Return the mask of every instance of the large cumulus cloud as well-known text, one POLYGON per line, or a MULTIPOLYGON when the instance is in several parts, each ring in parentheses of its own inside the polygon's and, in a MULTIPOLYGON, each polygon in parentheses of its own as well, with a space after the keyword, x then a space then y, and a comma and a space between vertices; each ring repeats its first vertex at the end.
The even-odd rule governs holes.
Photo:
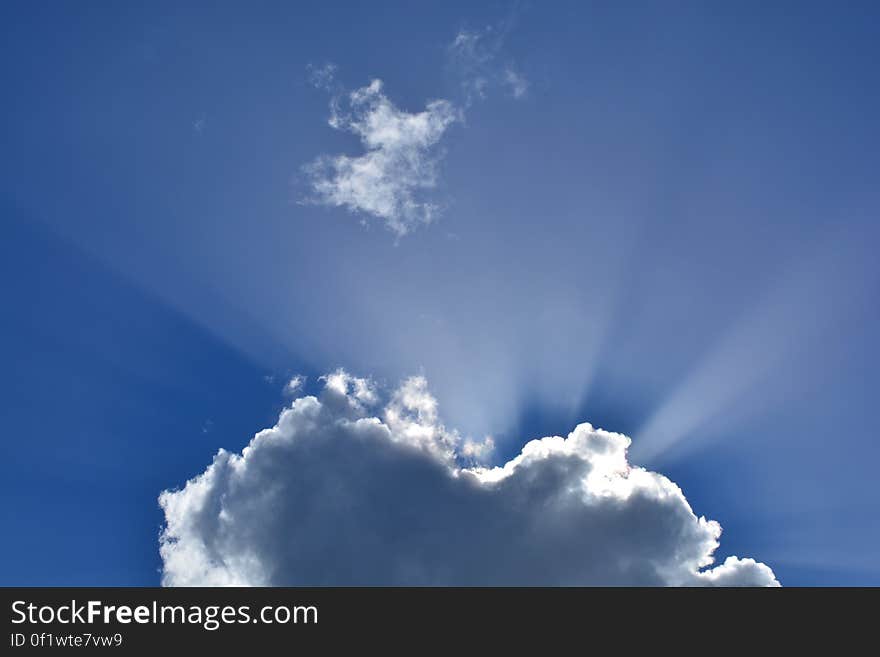
POLYGON ((499 468, 478 465, 491 451, 491 441, 470 442, 443 426, 423 378, 408 379, 383 405, 373 384, 340 371, 324 378, 320 395, 300 397, 282 412, 276 425, 258 433, 240 455, 220 450, 209 467, 179 490, 162 492, 159 500, 167 521, 160 542, 165 585, 777 585, 769 566, 734 556, 711 568, 721 529, 716 522, 695 516, 681 490, 667 478, 627 463, 628 437, 581 424, 566 437, 553 436, 529 442, 516 457, 499 468))

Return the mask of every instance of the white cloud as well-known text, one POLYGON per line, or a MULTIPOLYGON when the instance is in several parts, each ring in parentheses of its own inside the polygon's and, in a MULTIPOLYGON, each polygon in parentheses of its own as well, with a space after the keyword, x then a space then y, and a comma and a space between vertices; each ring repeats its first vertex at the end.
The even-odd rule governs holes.
POLYGON ((302 390, 306 382, 306 377, 302 375, 294 375, 285 386, 284 392, 289 395, 294 395, 302 390))
POLYGON ((333 128, 354 133, 360 138, 365 152, 358 156, 340 155, 320 157, 305 167, 313 196, 307 200, 320 204, 342 207, 383 220, 387 228, 400 238, 419 225, 431 222, 439 212, 439 206, 423 198, 425 191, 434 188, 437 182, 438 143, 450 125, 460 118, 460 114, 452 104, 444 99, 429 102, 424 111, 412 113, 397 108, 383 93, 381 80, 376 79, 366 86, 333 101, 329 123, 333 128))
MULTIPOLYGON (((399 238, 421 225, 430 223, 439 215, 441 207, 427 197, 427 193, 436 187, 438 162, 442 156, 438 144, 450 125, 463 119, 463 110, 445 99, 429 101, 422 112, 408 112, 395 106, 383 92, 383 81, 374 78, 368 85, 345 94, 336 77, 336 64, 307 65, 309 82, 315 87, 332 93, 330 127, 358 135, 364 149, 361 155, 322 155, 302 168, 309 181, 310 194, 303 202, 345 208, 352 212, 379 219, 399 238)), ((460 76, 465 93, 465 108, 476 98, 485 98, 492 87, 506 87, 514 98, 523 98, 529 87, 528 79, 511 64, 501 67, 498 60, 509 25, 509 21, 476 31, 461 30, 448 47, 450 61, 460 76)))
POLYGON ((680 585, 776 585, 775 576, 765 564, 733 557, 709 570, 721 531, 718 523, 695 516, 680 489, 665 477, 627 463, 628 437, 580 424, 566 438, 555 436, 529 442, 519 455, 501 467, 483 468, 468 464, 466 442, 439 422, 436 403, 422 377, 411 378, 393 393, 378 417, 370 411, 379 401, 375 385, 340 370, 326 377, 320 397, 302 396, 283 411, 274 427, 259 432, 239 455, 221 449, 210 466, 178 491, 164 491, 158 499, 167 519, 160 543, 164 585, 448 585, 582 585, 597 584, 680 585))
POLYGON ((324 382, 326 390, 334 394, 336 398, 344 399, 347 406, 351 406, 362 412, 376 405, 379 400, 375 384, 371 379, 352 376, 341 368, 330 374, 320 377, 320 381, 324 382))

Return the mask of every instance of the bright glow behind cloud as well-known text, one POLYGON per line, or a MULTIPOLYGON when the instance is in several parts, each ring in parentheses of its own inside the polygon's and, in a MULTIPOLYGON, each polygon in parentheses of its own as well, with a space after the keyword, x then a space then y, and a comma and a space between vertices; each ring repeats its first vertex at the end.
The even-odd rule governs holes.
POLYGON ((709 435, 704 429, 707 423, 721 416, 730 425, 729 415, 742 408, 759 409, 771 394, 793 385, 792 370, 798 355, 817 345, 835 323, 851 319, 865 301, 864 291, 846 284, 847 280, 871 281, 871 275, 864 268, 865 258, 856 256, 865 248, 855 243, 857 236, 827 236, 806 248, 785 269, 785 275, 765 291, 764 295, 740 321, 733 324, 692 372, 680 383, 637 433, 633 451, 640 462, 653 464, 664 459, 678 458, 690 448, 700 445, 709 435), (777 377, 769 393, 766 386, 759 387, 761 398, 742 404, 762 377, 777 377))
POLYGON ((163 492, 159 500, 167 518, 160 545, 165 585, 448 585, 593 585, 777 585, 771 570, 760 562, 732 557, 708 571, 721 531, 718 523, 695 516, 680 489, 662 475, 629 465, 626 456, 629 438, 581 424, 566 438, 555 436, 529 442, 518 456, 501 467, 485 468, 468 463, 466 442, 439 422, 436 402, 419 376, 405 381, 380 412, 374 384, 340 370, 326 377, 320 397, 303 396, 282 412, 276 425, 257 434, 240 455, 221 450, 205 472, 188 482, 182 490, 163 492))

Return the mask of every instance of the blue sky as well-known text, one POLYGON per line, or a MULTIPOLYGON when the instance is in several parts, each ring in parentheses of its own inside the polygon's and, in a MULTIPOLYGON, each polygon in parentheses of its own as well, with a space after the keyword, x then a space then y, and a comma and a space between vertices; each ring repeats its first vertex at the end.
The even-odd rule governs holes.
POLYGON ((750 554, 771 566, 782 584, 880 584, 876 424, 880 267, 877 263, 878 161, 877 8, 871 3, 714 3, 570 3, 543 5, 299 3, 60 6, 8 2, 2 9, 3 142, 0 250, 5 304, 0 344, 9 375, 1 384, 2 412, 3 570, 3 584, 157 584, 160 578, 158 494, 201 473, 219 447, 239 451, 258 430, 276 423, 287 378, 304 373, 312 384, 338 366, 392 387, 414 373, 427 377, 447 425, 476 438, 493 435, 498 464, 515 455, 527 439, 570 432, 578 421, 633 436, 632 461, 663 473, 680 486, 696 512, 718 520, 725 529, 718 556, 750 554), (435 185, 418 192, 439 209, 433 222, 396 235, 381 217, 314 201, 313 179, 304 167, 324 156, 364 154, 358 134, 328 126, 332 101, 375 80, 394 107, 413 115, 440 98, 460 113, 429 148, 435 185), (450 48, 459 34, 477 35, 485 47, 479 67, 464 65, 450 48), (311 73, 330 62, 336 66, 332 85, 314 85, 311 73), (528 83, 522 94, 509 81, 509 70, 528 83))

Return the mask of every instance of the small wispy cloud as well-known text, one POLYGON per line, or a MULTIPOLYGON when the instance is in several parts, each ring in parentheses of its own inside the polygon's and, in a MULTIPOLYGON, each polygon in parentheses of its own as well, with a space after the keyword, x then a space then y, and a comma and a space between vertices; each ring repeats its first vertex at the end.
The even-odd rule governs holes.
POLYGON ((503 78, 504 82, 509 88, 514 98, 522 98, 528 92, 529 83, 527 79, 520 73, 511 68, 505 69, 503 78))
POLYGON ((306 381, 306 377, 302 375, 295 375, 286 383, 284 390, 285 394, 293 395, 299 392, 304 388, 306 381))
POLYGON ((317 88, 332 92, 336 83, 336 75, 338 67, 334 63, 328 62, 321 64, 307 64, 308 81, 317 88))
POLYGON ((527 79, 512 62, 502 63, 504 59, 503 48, 505 39, 510 27, 510 20, 495 26, 491 25, 479 30, 461 29, 447 49, 451 65, 460 78, 467 104, 486 98, 493 87, 507 88, 513 97, 519 99, 526 94, 529 84, 527 79))
MULTIPOLYGON (((304 167, 312 194, 305 202, 346 208, 350 211, 378 218, 399 238, 420 225, 430 223, 439 212, 439 206, 425 197, 425 192, 437 185, 437 166, 441 156, 436 146, 451 124, 460 119, 460 111, 447 100, 432 100, 419 112, 408 112, 395 106, 384 93, 382 80, 374 79, 366 86, 332 98, 329 125, 335 129, 353 133, 360 138, 365 153, 357 156, 344 155, 321 156, 304 167)), ((313 83, 331 88, 335 68, 312 69, 313 83)))
POLYGON ((202 135, 207 127, 207 120, 205 115, 200 115, 192 124, 192 128, 197 135, 202 135))
POLYGON ((308 182, 309 194, 300 202, 342 208, 361 216, 363 224, 370 218, 379 219, 398 239, 433 220, 440 214, 441 207, 429 194, 438 184, 438 166, 443 154, 439 144, 449 127, 464 118, 464 111, 474 100, 486 98, 492 88, 506 89, 513 98, 519 99, 526 95, 530 82, 511 62, 502 62, 503 43, 512 23, 510 19, 497 25, 478 30, 460 30, 448 47, 448 58, 463 82, 464 100, 456 104, 444 99, 430 100, 422 111, 410 112, 396 106, 384 92, 383 82, 378 78, 353 91, 347 91, 337 80, 338 67, 332 63, 307 65, 308 80, 315 87, 331 94, 329 125, 334 129, 351 133, 359 137, 364 150, 360 155, 322 155, 302 167, 308 182))
POLYGON ((462 80, 462 84, 468 103, 476 98, 485 98, 489 84, 488 67, 495 57, 500 46, 500 42, 496 39, 488 39, 487 34, 492 32, 490 27, 487 31, 479 32, 464 30, 459 31, 449 48, 449 55, 453 65, 457 68, 462 80))

